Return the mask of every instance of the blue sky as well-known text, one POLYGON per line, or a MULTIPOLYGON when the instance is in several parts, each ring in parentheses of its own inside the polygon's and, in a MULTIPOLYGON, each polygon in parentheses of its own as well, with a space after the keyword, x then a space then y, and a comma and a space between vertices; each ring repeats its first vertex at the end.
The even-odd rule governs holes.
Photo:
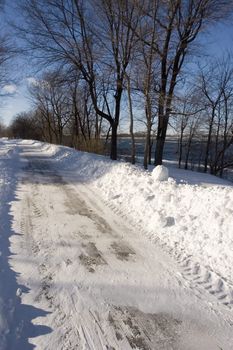
MULTIPOLYGON (((0 103, 0 118, 6 125, 10 122, 15 115, 23 111, 29 110, 31 106, 27 90, 28 82, 28 78, 30 78, 33 70, 33 68, 30 64, 30 60, 28 60, 15 57, 12 62, 10 67, 9 82, 5 85, 7 85, 3 92, 5 93, 8 92, 8 97, 2 97, 0 103)), ((5 34, 12 33, 12 29, 7 23, 12 20, 15 22, 16 20, 20 21, 20 17, 16 9, 17 3, 21 0, 16 0, 12 1, 5 1, 4 11, 0 13, 0 22, 4 24, 0 26, 1 31, 5 34)), ((14 36, 13 40, 15 44, 19 45, 19 39, 14 36)))
POLYGON ((27 88, 27 83, 25 79, 19 84, 16 85, 17 89, 15 93, 14 93, 10 96, 6 98, 4 98, 4 100, 0 109, 0 115, 5 124, 8 124, 16 114, 21 113, 19 112, 30 110, 31 104, 28 97, 27 88))
MULTIPOLYGON (((6 98, 2 98, 2 101, 0 111, 0 118, 7 124, 11 121, 14 116, 20 112, 30 110, 31 106, 31 103, 27 92, 28 78, 32 78, 32 74, 33 68, 30 64, 30 61, 25 62, 21 61, 21 60, 14 64, 17 65, 17 83, 14 84, 16 90, 10 95, 12 96, 6 98)), ((231 24, 230 20, 228 23, 216 25, 209 29, 209 33, 207 35, 203 35, 200 40, 201 44, 200 52, 204 51, 205 55, 214 56, 220 56, 228 51, 233 51, 233 20, 231 24)), ((16 17, 16 10, 12 9, 12 3, 8 3, 6 9, 6 13, 5 17, 16 17)), ((7 85, 11 85, 10 81, 7 85)), ((13 89, 9 88, 9 90, 15 90, 13 89)), ((4 25, 7 27, 7 24, 4 25)))

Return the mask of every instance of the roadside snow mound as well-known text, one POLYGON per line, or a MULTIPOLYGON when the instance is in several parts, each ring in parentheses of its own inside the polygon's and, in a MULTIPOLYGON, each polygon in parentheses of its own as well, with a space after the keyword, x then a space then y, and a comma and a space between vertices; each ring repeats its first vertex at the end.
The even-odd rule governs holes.
POLYGON ((153 169, 152 174, 151 174, 154 180, 157 181, 167 181, 169 176, 168 168, 166 168, 166 167, 162 165, 159 165, 157 166, 153 169))

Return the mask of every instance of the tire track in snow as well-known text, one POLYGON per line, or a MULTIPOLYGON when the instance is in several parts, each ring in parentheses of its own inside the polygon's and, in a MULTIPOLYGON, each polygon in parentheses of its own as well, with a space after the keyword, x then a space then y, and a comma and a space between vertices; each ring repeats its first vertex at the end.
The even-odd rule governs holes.
MULTIPOLYGON (((177 246, 172 248, 163 242, 158 236, 156 242, 153 238, 153 243, 157 244, 173 258, 178 263, 182 277, 186 280, 195 295, 202 300, 206 300, 206 292, 212 297, 212 303, 214 304, 221 305, 231 311, 233 310, 233 284, 222 276, 217 274, 209 267, 202 266, 199 262, 195 262, 194 256, 186 254, 185 250, 179 250, 177 246)), ((132 224, 129 217, 118 208, 116 208, 112 202, 103 199, 103 203, 113 211, 118 216, 123 218, 128 224, 132 224)), ((150 238, 150 236, 144 227, 140 227, 141 235, 146 236, 150 238)), ((91 199, 92 195, 86 186, 84 190, 85 197, 89 195, 91 199)), ((233 320, 231 316, 227 317, 227 322, 231 325, 233 325, 233 320)), ((180 284, 180 279, 178 275, 177 279, 180 284)))
MULTIPOLYGON (((96 310, 84 309, 85 301, 85 296, 83 301, 79 290, 75 287, 71 296, 67 291, 64 291, 66 299, 71 300, 73 309, 77 311, 68 317, 61 305, 60 301, 50 292, 54 282, 53 275, 50 271, 49 256, 46 256, 44 263, 39 266, 39 270, 41 278, 41 286, 35 301, 40 302, 43 297, 47 301, 48 307, 56 312, 56 325, 60 324, 64 322, 69 325, 62 336, 62 349, 76 349, 77 345, 73 346, 69 341, 76 332, 76 338, 79 338, 79 347, 85 348, 93 350, 100 349, 113 350, 119 347, 119 342, 124 344, 124 349, 131 349, 137 347, 143 350, 148 350, 153 348, 145 332, 140 330, 134 325, 140 320, 129 314, 126 321, 121 326, 122 339, 118 339, 113 326, 110 322, 111 329, 110 334, 102 329, 101 322, 107 322, 106 320, 98 319, 98 314, 96 310), (82 313, 75 306, 82 304, 82 313), (80 300, 74 302, 74 297, 80 300), (137 334, 134 332, 137 328, 137 334)), ((109 252, 113 254, 118 260, 128 262, 136 257, 136 252, 123 241, 112 229, 106 221, 95 212, 87 208, 86 203, 82 200, 63 182, 61 186, 57 185, 66 197, 65 204, 68 209, 68 215, 78 215, 86 217, 93 221, 103 237, 107 236, 109 240, 109 252)), ((88 236, 84 236, 81 245, 86 253, 79 256, 89 272, 94 272, 96 266, 106 264, 101 252, 96 247, 92 241, 93 237, 88 236)), ((32 226, 35 231, 39 229, 41 220, 45 216, 49 215, 44 208, 40 208, 40 204, 36 202, 36 195, 30 202, 28 213, 26 210, 26 216, 30 217, 30 209, 33 213, 32 226)), ((61 245, 65 247, 70 246, 61 237, 61 245)), ((120 322, 120 316, 118 311, 115 322, 120 322)), ((41 249, 38 254, 42 254, 41 249)), ((109 307, 113 310, 116 308, 109 307)), ((43 249, 47 247, 43 245, 43 249)))
MULTIPOLYGON (((206 300, 206 292, 211 296, 211 304, 215 313, 225 314, 225 311, 221 312, 217 311, 218 306, 220 305, 232 312, 233 306, 233 284, 214 272, 210 267, 201 266, 201 264, 194 261, 194 257, 191 255, 187 255, 185 251, 179 251, 177 246, 173 249, 169 247, 164 243, 163 244, 158 236, 157 241, 153 240, 153 244, 157 244, 173 258, 179 266, 181 275, 188 284, 190 289, 192 290, 195 296, 202 300, 206 300)), ((114 212, 117 216, 121 217, 130 225, 132 224, 129 217, 123 213, 120 209, 115 207, 112 203, 103 199, 103 203, 114 212)), ((92 197, 92 193, 87 186, 83 187, 83 196, 88 197, 89 195, 89 202, 92 197)), ((231 326, 233 326, 233 319, 231 313, 224 316, 227 323, 231 326)), ((140 235, 150 237, 144 227, 140 227, 140 235)), ((179 284, 183 284, 178 274, 176 278, 179 284)))
MULTIPOLYGON (((233 283, 215 272, 209 267, 202 266, 201 263, 195 262, 194 257, 188 254, 183 250, 180 251, 178 247, 171 248, 166 244, 158 237, 156 241, 153 236, 153 243, 157 244, 169 254, 177 262, 180 267, 181 273, 184 279, 187 281, 197 297, 204 299, 205 297, 205 291, 209 294, 214 297, 213 301, 226 307, 230 310, 233 310, 233 283)), ((110 201, 103 200, 106 206, 108 207, 115 213, 131 224, 129 217, 123 213, 122 213, 120 209, 115 207, 110 201)), ((150 238, 150 234, 146 230, 144 227, 140 227, 141 234, 150 238)), ((229 324, 233 325, 233 321, 230 317, 228 320, 229 324)))
POLYGON ((191 256, 186 257, 182 257, 176 253, 175 256, 182 269, 182 273, 185 279, 189 281, 193 288, 203 288, 209 293, 214 296, 218 301, 220 303, 227 307, 231 310, 233 309, 233 285, 232 283, 213 271, 210 267, 206 267, 192 261, 193 257, 191 256))
MULTIPOLYGON (((52 290, 54 282, 54 275, 50 261, 51 256, 52 246, 46 243, 45 237, 41 236, 43 243, 42 245, 41 242, 37 245, 34 239, 34 234, 38 238, 37 231, 41 231, 41 219, 45 219, 48 215, 47 211, 41 205, 41 203, 36 201, 37 197, 37 189, 38 185, 33 186, 33 196, 26 194, 22 202, 21 221, 20 227, 21 231, 25 235, 24 244, 28 256, 34 255, 37 259, 39 256, 41 263, 36 267, 40 277, 40 284, 37 288, 34 299, 35 303, 42 304, 46 303, 47 306, 54 315, 54 322, 53 326, 56 326, 61 345, 60 350, 77 350, 80 344, 77 342, 80 337, 75 326, 69 324, 70 320, 68 316, 64 312, 59 300, 55 296, 52 290), (70 340, 76 338, 76 342, 72 344, 70 340), (43 250, 48 250, 47 252, 43 250)), ((45 348, 53 350, 53 345, 51 347, 45 348)), ((46 236, 47 232, 43 235, 46 236)))
MULTIPOLYGON (((54 314, 54 320, 57 327, 62 334, 60 337, 61 349, 74 350, 85 347, 93 350, 97 349, 116 349, 109 344, 108 334, 105 334, 96 315, 96 311, 87 310, 86 314, 86 318, 80 316, 79 310, 68 315, 64 310, 59 298, 54 295, 53 290, 54 278, 50 261, 51 247, 46 242, 46 236, 48 236, 41 227, 42 220, 46 219, 49 215, 44 206, 42 206, 40 201, 37 202, 39 184, 32 184, 33 191, 32 196, 26 194, 23 200, 21 215, 21 231, 25 236, 27 254, 42 258, 43 263, 39 263, 38 270, 41 282, 34 300, 37 303, 46 302, 47 306, 54 314), (40 248, 34 249, 35 244, 34 236, 38 237, 38 231, 43 232, 40 236, 40 248), (75 338, 78 339, 78 344, 70 340, 75 338), (95 325, 93 330, 93 321, 95 325), (98 335, 98 341, 95 335, 98 335), (44 251, 47 250, 49 254, 44 251)), ((116 238, 111 228, 104 219, 98 216, 98 214, 87 208, 84 202, 72 193, 68 186, 62 183, 62 186, 57 185, 67 199, 65 203, 68 208, 69 215, 79 215, 88 217, 95 222, 97 227, 103 235, 110 235, 111 238, 116 238)), ((97 249, 94 243, 90 241, 91 236, 83 235, 82 240, 84 241, 81 245, 87 254, 79 256, 89 260, 84 262, 89 272, 95 266, 101 265, 106 263, 101 254, 97 249)), ((67 299, 71 301, 70 309, 76 309, 73 298, 67 291, 63 291, 67 299)), ((60 244, 65 248, 70 247, 60 235, 60 244)), ((78 289, 76 287, 75 292, 76 298, 81 299, 80 293, 77 293, 78 289)), ((52 205, 47 203, 49 208, 53 209, 52 205)), ((39 174, 44 175, 41 169, 39 174)), ((34 168, 31 164, 30 169, 34 168)), ((84 300, 83 305, 86 305, 84 300)))

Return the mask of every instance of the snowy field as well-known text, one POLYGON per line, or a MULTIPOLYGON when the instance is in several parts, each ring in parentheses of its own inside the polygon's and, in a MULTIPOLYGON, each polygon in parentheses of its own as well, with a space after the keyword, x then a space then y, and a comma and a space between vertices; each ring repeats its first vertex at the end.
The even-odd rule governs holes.
POLYGON ((145 171, 141 168, 124 162, 113 162, 101 156, 76 151, 69 148, 32 141, 9 141, 1 139, 0 145, 0 349, 15 349, 19 350, 40 349, 159 349, 194 350, 233 349, 233 270, 233 187, 231 183, 209 175, 176 169, 171 167, 145 171), (150 340, 145 340, 147 327, 150 340))

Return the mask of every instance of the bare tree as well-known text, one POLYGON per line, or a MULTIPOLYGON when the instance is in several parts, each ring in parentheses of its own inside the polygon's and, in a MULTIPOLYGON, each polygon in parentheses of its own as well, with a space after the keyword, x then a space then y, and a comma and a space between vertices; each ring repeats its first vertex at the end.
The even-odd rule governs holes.
POLYGON ((13 43, 12 38, 9 32, 8 28, 5 27, 4 8, 5 0, 0 0, 0 17, 1 21, 0 34, 0 95, 1 99, 0 101, 0 105, 2 105, 5 97, 13 96, 13 93, 7 88, 11 88, 11 86, 16 80, 14 75, 15 69, 14 71, 13 59, 18 51, 17 47, 13 43))
POLYGON ((4 124, 0 118, 0 137, 4 137, 6 134, 6 128, 4 124))
POLYGON ((32 86, 30 90, 37 110, 39 110, 44 123, 44 127, 48 128, 49 138, 50 143, 54 141, 57 143, 62 144, 63 140, 63 132, 65 127, 69 121, 71 117, 68 104, 68 100, 67 91, 64 87, 60 76, 55 72, 45 74, 43 79, 32 86))
POLYGON ((225 153, 233 141, 232 134, 232 114, 233 92, 233 69, 231 57, 229 56, 220 60, 213 60, 206 68, 201 71, 200 78, 200 86, 204 100, 206 112, 206 119, 207 133, 206 148, 204 162, 204 171, 207 172, 209 166, 212 174, 216 174, 220 171, 221 175, 225 161, 224 159, 225 153))
MULTIPOLYGON (((159 8, 159 1, 153 1, 150 3, 146 3, 147 8, 150 12, 149 19, 141 20, 139 28, 139 34, 140 38, 146 38, 146 46, 144 41, 141 41, 141 45, 139 47, 140 56, 138 59, 138 65, 140 73, 139 76, 139 80, 137 86, 142 93, 144 98, 145 120, 146 128, 146 132, 144 152, 144 158, 143 163, 145 170, 151 162, 151 150, 152 146, 151 135, 154 119, 153 102, 155 103, 153 96, 154 92, 154 77, 157 73, 155 70, 155 66, 158 60, 158 52, 153 48, 154 43, 158 40, 157 23, 157 19, 159 8)), ((141 8, 142 16, 145 11, 141 8)))
POLYGON ((197 135, 198 127, 201 125, 202 113, 204 109, 203 102, 201 99, 201 95, 198 88, 194 87, 193 88, 193 82, 189 82, 189 87, 191 84, 192 87, 178 96, 174 99, 174 107, 171 113, 173 117, 172 124, 178 136, 178 165, 180 169, 184 161, 186 170, 188 168, 189 158, 191 151, 193 138, 199 136, 197 135))
POLYGON ((32 112, 23 112, 16 115, 16 116, 9 127, 9 130, 13 137, 16 138, 29 139, 33 139, 40 140, 41 138, 40 132, 35 122, 34 113, 32 112))
POLYGON ((131 138, 131 163, 134 164, 135 164, 136 158, 136 148, 134 132, 134 120, 133 109, 131 91, 131 83, 130 76, 126 74, 127 86, 128 103, 129 107, 130 123, 130 125, 129 130, 131 138))
MULTIPOLYGON (((162 164, 163 153, 169 119, 171 114, 174 92, 186 58, 190 52, 190 48, 200 32, 209 24, 218 20, 226 15, 228 10, 232 10, 233 1, 201 0, 189 0, 185 1, 179 0, 160 1, 156 19, 157 29, 157 34, 156 39, 153 43, 153 48, 155 52, 159 54, 159 58, 160 72, 157 80, 158 90, 158 120, 157 141, 155 157, 155 165, 162 164)), ((153 20, 150 12, 145 6, 145 16, 152 21, 151 27, 153 25, 153 20)), ((141 38, 145 45, 151 45, 145 36, 141 38)))
POLYGON ((41 79, 32 84, 29 89, 32 101, 34 105, 36 117, 41 119, 40 123, 45 141, 54 142, 60 144, 68 144, 73 147, 87 151, 91 150, 96 151, 101 144, 100 136, 101 128, 101 120, 97 117, 91 101, 90 94, 85 82, 80 79, 77 75, 73 75, 69 72, 62 70, 58 71, 56 70, 43 75, 41 79))
POLYGON ((48 0, 31 1, 25 0, 22 7, 26 18, 25 25, 21 32, 26 40, 30 49, 34 51, 36 58, 40 57, 42 61, 53 64, 60 63, 71 66, 82 74, 82 78, 87 82, 94 109, 97 115, 108 121, 111 127, 111 159, 117 159, 117 129, 119 124, 122 98, 126 70, 129 64, 134 43, 134 28, 137 24, 134 2, 129 1, 97 0, 87 1, 86 7, 82 1, 69 0, 65 2, 61 0, 48 0), (109 81, 111 76, 111 90, 104 91, 102 82, 106 76, 109 81), (105 101, 105 110, 101 109, 105 101), (131 27, 125 24, 131 22, 131 27))
MULTIPOLYGON (((21 8, 24 14, 25 21, 20 31, 27 43, 28 49, 33 53, 35 58, 42 63, 56 68, 61 66, 77 78, 78 84, 71 93, 73 104, 72 114, 76 132, 86 136, 86 126, 88 134, 93 118, 80 118, 80 107, 87 114, 94 116, 96 122, 95 133, 99 135, 99 126, 105 121, 108 125, 111 136, 111 149, 110 154, 112 159, 117 159, 117 133, 124 101, 124 90, 128 89, 128 99, 130 103, 129 90, 133 88, 128 84, 132 82, 131 73, 135 71, 135 62, 144 62, 140 69, 140 76, 144 75, 141 83, 145 104, 146 140, 145 144, 144 161, 145 169, 151 158, 151 133, 154 115, 153 103, 158 116, 157 131, 157 141, 155 157, 155 164, 161 164, 169 120, 174 108, 174 98, 186 59, 191 52, 192 45, 196 40, 200 32, 232 11, 233 0, 168 0, 164 1, 134 0, 89 0, 85 1, 77 0, 23 0, 21 8), (77 99, 77 92, 81 86, 84 92, 84 102, 83 109, 77 99), (86 83, 81 85, 80 80, 86 83)), ((43 110, 48 122, 49 128, 53 132, 54 126, 51 122, 51 110, 45 104, 43 110)), ((131 107, 130 112, 132 126, 133 116, 131 107)))

